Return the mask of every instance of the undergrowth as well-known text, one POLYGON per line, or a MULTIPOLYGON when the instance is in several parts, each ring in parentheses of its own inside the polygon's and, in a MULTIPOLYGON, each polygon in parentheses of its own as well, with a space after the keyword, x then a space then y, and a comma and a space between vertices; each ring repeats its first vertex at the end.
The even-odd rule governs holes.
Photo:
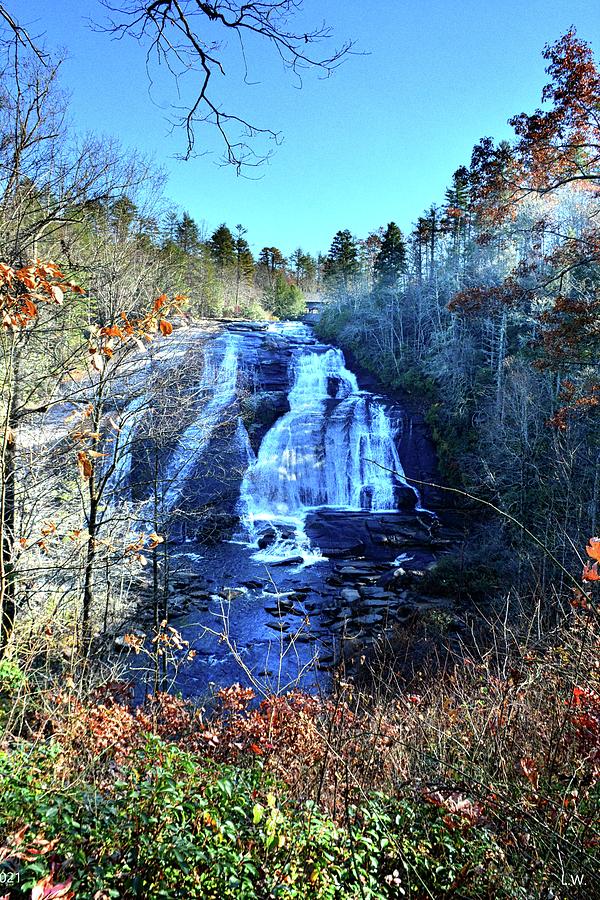
POLYGON ((0 896, 36 898, 281 898, 515 898, 588 898, 600 895, 598 813, 600 762, 599 632, 596 609, 583 594, 575 594, 569 621, 539 641, 504 632, 494 648, 477 653, 463 645, 444 669, 423 674, 408 685, 390 669, 373 678, 369 694, 341 680, 334 695, 325 700, 299 692, 257 699, 251 689, 236 685, 220 690, 204 709, 169 693, 159 693, 136 707, 130 686, 119 680, 90 686, 88 673, 56 671, 30 664, 25 646, 0 664, 0 720, 4 730, 0 752, 0 896))

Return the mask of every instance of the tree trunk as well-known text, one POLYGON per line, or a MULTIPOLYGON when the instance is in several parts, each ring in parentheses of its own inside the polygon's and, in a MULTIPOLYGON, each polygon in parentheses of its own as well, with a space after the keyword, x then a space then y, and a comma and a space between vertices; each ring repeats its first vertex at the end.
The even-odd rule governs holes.
POLYGON ((14 551, 16 516, 16 492, 15 488, 18 414, 17 416, 18 364, 18 354, 16 346, 16 339, 13 335, 8 356, 8 392, 1 449, 0 534, 0 660, 4 655, 13 631, 16 612, 16 576, 14 560, 14 551))
POLYGON ((1 528, 0 574, 0 607, 1 611, 0 632, 0 659, 3 657, 14 627, 16 608, 16 577, 14 561, 14 547, 16 516, 15 487, 16 465, 16 418, 13 413, 13 402, 6 418, 7 426, 3 440, 2 467, 1 528))
POLYGON ((94 577, 96 557, 96 538, 98 526, 98 499, 96 495, 95 477, 94 472, 89 480, 89 494, 90 502, 88 518, 88 536, 84 574, 82 618, 82 647, 84 655, 87 656, 90 648, 92 636, 91 620, 94 598, 94 577))

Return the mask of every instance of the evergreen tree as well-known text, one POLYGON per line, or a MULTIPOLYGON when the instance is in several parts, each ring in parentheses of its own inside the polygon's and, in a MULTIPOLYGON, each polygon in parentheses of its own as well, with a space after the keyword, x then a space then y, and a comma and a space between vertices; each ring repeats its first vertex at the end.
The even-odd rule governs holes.
POLYGON ((406 246, 401 230, 394 222, 390 222, 384 234, 380 249, 374 263, 374 278, 377 289, 385 291, 397 291, 401 277, 406 271, 406 246))
POLYGON ((218 268, 222 270, 231 267, 235 266, 237 257, 236 253, 235 240, 231 231, 223 222, 213 233, 209 241, 209 247, 214 260, 218 268))
POLYGON ((137 205, 128 197, 124 195, 116 200, 108 204, 108 219, 115 231, 124 234, 128 234, 138 215, 137 205))
POLYGON ((463 212, 467 211, 470 205, 470 195, 469 172, 466 167, 461 166, 453 174, 451 187, 445 191, 446 208, 455 208, 463 212))
POLYGON ((288 283, 283 273, 279 272, 276 276, 273 285, 265 291, 263 301, 265 306, 276 316, 281 319, 297 318, 306 313, 306 304, 302 292, 297 285, 288 283))
POLYGON ((324 279, 327 287, 336 291, 348 291, 359 273, 360 268, 357 243, 353 238, 350 231, 346 230, 338 231, 334 237, 324 268, 324 279))
POLYGON ((204 245, 199 249, 199 257, 201 278, 198 286, 194 292, 193 298, 196 303, 199 315, 207 317, 217 317, 223 315, 224 303, 224 292, 222 280, 217 277, 214 260, 209 248, 204 245))
POLYGON ((176 210, 170 210, 165 216, 164 223, 162 229, 163 245, 174 244, 176 240, 179 220, 176 210))
POLYGON ((236 234, 234 244, 236 259, 236 308, 239 304, 240 292, 240 287, 243 281, 248 282, 252 282, 254 271, 254 260, 248 244, 245 238, 247 231, 240 223, 236 227, 236 234))
POLYGON ((185 211, 183 216, 177 224, 175 232, 175 242, 185 253, 192 254, 196 253, 200 244, 199 230, 197 225, 191 216, 185 211))
POLYGON ((290 259, 292 264, 295 278, 295 282, 297 286, 301 285, 305 287, 314 281, 317 266, 315 261, 309 253, 305 253, 301 248, 297 248, 293 253, 290 259))
POLYGON ((286 259, 277 247, 263 247, 258 257, 259 279, 263 285, 272 286, 274 282, 277 272, 283 272, 286 264, 286 259))
POLYGON ((238 274, 239 280, 251 281, 254 273, 254 259, 248 243, 244 236, 247 230, 240 225, 236 226, 236 235, 234 243, 236 258, 236 269, 238 274))
POLYGON ((451 186, 445 191, 444 217, 441 224, 442 230, 453 236, 453 247, 455 254, 458 249, 461 237, 466 235, 469 223, 471 206, 470 183, 469 170, 463 166, 454 172, 451 186))

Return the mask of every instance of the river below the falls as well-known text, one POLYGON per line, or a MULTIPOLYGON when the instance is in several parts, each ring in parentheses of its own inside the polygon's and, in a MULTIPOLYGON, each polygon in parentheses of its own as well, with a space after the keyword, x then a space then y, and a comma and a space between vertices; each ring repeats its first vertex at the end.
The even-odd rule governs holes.
MULTIPOLYGON (((429 481, 436 477, 435 455, 422 414, 385 395, 365 373, 351 371, 340 349, 320 342, 309 325, 294 322, 258 323, 233 321, 178 328, 154 363, 154 377, 142 371, 135 391, 121 411, 121 449, 111 486, 114 497, 138 514, 143 527, 166 534, 168 553, 160 556, 160 585, 168 583, 167 617, 188 644, 194 658, 169 670, 169 677, 185 696, 202 696, 213 687, 240 681, 266 693, 299 687, 310 690, 325 688, 342 660, 351 673, 382 642, 389 641, 423 609, 445 602, 421 595, 418 584, 435 561, 456 549, 461 530, 445 513, 435 490, 419 492, 409 479, 429 481)), ((136 582, 140 624, 148 620, 154 587, 151 575, 143 572, 136 582)))

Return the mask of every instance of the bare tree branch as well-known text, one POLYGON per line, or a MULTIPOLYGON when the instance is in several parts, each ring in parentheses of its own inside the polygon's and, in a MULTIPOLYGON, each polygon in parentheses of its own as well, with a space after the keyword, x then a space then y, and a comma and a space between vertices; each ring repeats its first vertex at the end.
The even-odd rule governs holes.
POLYGON ((27 31, 15 21, 15 20, 1 4, 0 7, 0 16, 14 33, 14 39, 24 47, 31 50, 44 65, 46 62, 46 54, 40 50, 31 38, 27 31))
POLYGON ((246 3, 235 0, 150 0, 100 0, 110 13, 109 23, 96 27, 119 38, 129 35, 147 47, 147 66, 153 61, 165 65, 177 82, 184 74, 193 73, 198 81, 194 97, 183 113, 179 123, 185 130, 187 147, 183 158, 187 159, 195 153, 196 127, 200 122, 215 126, 225 145, 224 159, 240 172, 244 167, 260 165, 271 154, 254 152, 250 140, 260 135, 277 141, 280 135, 270 128, 257 126, 244 117, 224 110, 212 90, 214 74, 225 75, 222 38, 229 32, 237 34, 245 73, 244 82, 248 84, 248 75, 244 37, 255 35, 274 47, 285 67, 301 80, 304 71, 315 70, 327 78, 353 51, 354 42, 346 41, 338 48, 321 56, 312 52, 316 45, 331 40, 332 30, 325 23, 307 32, 293 29, 292 21, 302 10, 302 0, 252 0, 246 3), (234 134, 237 127, 242 135, 234 134))

